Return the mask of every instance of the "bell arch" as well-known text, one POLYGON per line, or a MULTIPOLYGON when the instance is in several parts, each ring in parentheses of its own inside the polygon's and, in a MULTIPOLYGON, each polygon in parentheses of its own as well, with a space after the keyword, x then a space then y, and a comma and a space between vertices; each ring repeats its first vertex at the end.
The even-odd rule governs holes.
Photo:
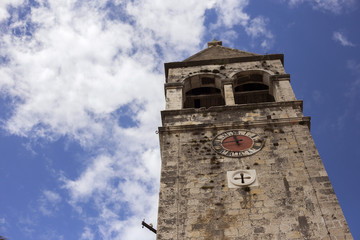
POLYGON ((198 74, 185 79, 183 82, 183 108, 198 108, 203 107, 208 108, 212 106, 220 106, 225 105, 224 93, 222 87, 221 76, 214 74, 198 74))
POLYGON ((254 70, 250 71, 243 71, 238 73, 233 76, 233 88, 234 94, 235 104, 245 104, 252 103, 271 102, 275 102, 275 99, 272 93, 272 86, 270 80, 270 75, 268 72, 259 70, 254 70))

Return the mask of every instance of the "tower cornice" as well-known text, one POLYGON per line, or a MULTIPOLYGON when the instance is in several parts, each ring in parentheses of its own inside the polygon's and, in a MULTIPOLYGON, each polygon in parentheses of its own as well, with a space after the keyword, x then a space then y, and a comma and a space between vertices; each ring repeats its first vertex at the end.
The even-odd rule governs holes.
MULTIPOLYGON (((208 108, 193 108, 174 110, 165 110, 161 112, 162 124, 165 127, 174 126, 197 125, 211 125, 226 124, 247 125, 263 123, 263 124, 267 124, 271 122, 295 122, 304 120, 298 120, 304 116, 297 116, 293 114, 288 115, 287 112, 296 109, 298 113, 302 115, 303 101, 299 100, 294 101, 274 102, 257 103, 222 106, 215 106, 208 108), (265 113, 275 109, 282 109, 273 116, 265 113), (254 111, 259 113, 257 118, 254 113, 250 116, 243 113, 254 112, 254 111), (231 116, 234 117, 230 119, 220 117, 223 116, 231 116)), ((310 117, 307 124, 310 129, 310 117)))
MULTIPOLYGON (((251 127, 270 126, 276 127, 280 126, 289 125, 296 125, 294 124, 302 125, 306 125, 310 130, 311 121, 311 117, 308 116, 304 117, 300 117, 282 118, 278 119, 260 120, 248 122, 241 122, 241 121, 229 123, 224 123, 220 126, 216 124, 198 124, 194 125, 194 124, 175 126, 159 127, 159 132, 174 131, 179 131, 177 132, 199 129, 203 130, 207 129, 211 129, 215 128, 219 130, 223 130, 235 128, 247 128, 251 127)), ((273 130, 270 127, 269 130, 273 130)))

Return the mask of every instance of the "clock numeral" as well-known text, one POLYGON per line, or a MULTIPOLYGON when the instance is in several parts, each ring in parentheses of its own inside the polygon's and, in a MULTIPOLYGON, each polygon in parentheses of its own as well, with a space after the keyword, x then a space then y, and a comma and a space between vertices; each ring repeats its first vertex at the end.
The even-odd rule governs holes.
POLYGON ((248 150, 249 154, 252 154, 256 152, 257 151, 253 148, 252 148, 248 150))
POLYGON ((233 130, 232 133, 232 135, 239 135, 239 131, 235 130, 233 130))
POLYGON ((235 152, 236 155, 240 157, 241 156, 243 155, 242 152, 235 152))
POLYGON ((256 142, 253 146, 253 148, 257 150, 261 148, 262 147, 262 143, 260 142, 256 142))
POLYGON ((222 133, 222 136, 224 136, 224 138, 227 137, 232 136, 231 132, 226 132, 222 133))
POLYGON ((238 131, 238 135, 246 135, 246 132, 244 131, 238 131))
POLYGON ((214 146, 221 146, 221 143, 223 143, 219 140, 215 140, 213 143, 214 146))
POLYGON ((222 148, 223 149, 219 150, 219 154, 220 153, 224 155, 226 155, 229 151, 222 148))
POLYGON ((230 152, 226 153, 226 156, 232 156, 233 154, 233 152, 229 151, 230 152))

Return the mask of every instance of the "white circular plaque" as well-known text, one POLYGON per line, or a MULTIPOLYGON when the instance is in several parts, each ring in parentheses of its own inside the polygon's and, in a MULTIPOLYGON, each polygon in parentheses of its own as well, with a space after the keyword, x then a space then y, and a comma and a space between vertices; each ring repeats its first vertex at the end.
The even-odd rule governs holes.
POLYGON ((242 170, 237 170, 231 174, 230 179, 231 183, 238 186, 246 186, 250 185, 254 182, 256 177, 254 173, 252 171, 242 170))

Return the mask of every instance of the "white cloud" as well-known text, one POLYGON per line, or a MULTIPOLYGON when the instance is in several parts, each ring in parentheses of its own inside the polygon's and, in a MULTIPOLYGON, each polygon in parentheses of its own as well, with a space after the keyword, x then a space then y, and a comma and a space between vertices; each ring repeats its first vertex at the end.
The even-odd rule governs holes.
POLYGON ((46 189, 43 193, 45 198, 50 202, 53 203, 57 203, 61 201, 61 198, 59 194, 58 193, 47 190, 46 189))
POLYGON ((253 38, 257 38, 261 36, 265 37, 266 38, 262 41, 261 46, 266 49, 268 49, 272 46, 274 37, 270 30, 266 27, 269 21, 268 19, 261 16, 260 16, 251 20, 248 26, 244 27, 247 34, 253 38))
MULTIPOLYGON (((346 96, 354 100, 357 98, 355 97, 360 97, 360 93, 359 95, 360 89, 360 63, 354 60, 351 60, 347 62, 347 66, 351 71, 355 77, 355 79, 351 81, 350 86, 347 91, 346 96)), ((357 102, 356 103, 357 105, 357 102)))
POLYGON ((333 39, 337 42, 338 42, 343 46, 355 46, 352 42, 351 43, 343 33, 339 32, 338 33, 337 31, 333 33, 333 39))
POLYGON ((289 5, 291 6, 295 6, 296 5, 304 2, 306 0, 287 0, 289 1, 289 5))
POLYGON ((339 14, 346 10, 348 10, 356 4, 356 0, 288 0, 290 6, 293 7, 302 3, 306 2, 312 5, 313 8, 317 10, 328 11, 337 14, 339 14))
POLYGON ((0 230, 2 234, 6 233, 7 231, 8 224, 5 218, 6 217, 0 217, 0 230))
POLYGON ((95 239, 94 235, 90 229, 89 227, 85 227, 85 228, 81 236, 80 240, 91 240, 95 239))
POLYGON ((238 37, 238 33, 236 31, 232 30, 228 30, 223 32, 219 35, 219 39, 223 39, 222 41, 225 46, 233 47, 235 43, 236 38, 238 37))
POLYGON ((54 230, 43 230, 45 231, 41 233, 37 238, 40 240, 46 240, 51 239, 64 240, 64 236, 61 235, 61 234, 54 230))
POLYGON ((260 46, 264 48, 264 49, 268 49, 272 47, 274 41, 274 37, 268 26, 269 19, 262 16, 258 16, 252 19, 245 11, 245 7, 249 4, 249 0, 244 0, 240 1, 236 0, 224 0, 216 2, 215 7, 218 12, 218 18, 216 23, 210 25, 210 31, 215 32, 219 32, 218 35, 222 41, 228 45, 232 47, 234 39, 238 36, 238 33, 234 30, 234 26, 239 26, 243 27, 247 35, 253 39, 260 39, 260 46))
POLYGON ((52 191, 46 190, 44 190, 41 197, 39 199, 39 211, 44 215, 49 216, 54 215, 55 212, 58 211, 58 205, 61 201, 62 200, 60 195, 57 193, 52 191))
POLYGON ((355 0, 315 0, 315 2, 314 7, 320 9, 330 11, 338 14, 345 10, 350 9, 350 7, 354 6, 355 2, 355 0))
POLYGON ((355 76, 353 77, 347 78, 343 80, 344 92, 346 105, 345 103, 343 107, 342 111, 331 125, 334 128, 338 130, 343 130, 346 125, 353 121, 359 121, 360 112, 358 106, 360 98, 360 62, 353 60, 349 60, 347 63, 347 67, 351 75, 355 76))
POLYGON ((156 222, 157 208, 157 198, 158 188, 153 185, 158 182, 159 172, 153 170, 158 168, 158 154, 152 156, 152 152, 145 152, 144 156, 146 160, 144 165, 134 156, 127 159, 117 160, 120 156, 116 156, 111 159, 108 157, 98 157, 85 171, 77 180, 71 180, 63 178, 65 188, 71 192, 71 203, 89 226, 85 228, 81 239, 92 239, 94 233, 90 232, 90 226, 95 225, 99 226, 98 230, 104 239, 123 239, 125 235, 127 239, 131 240, 142 239, 151 239, 152 235, 145 231, 139 232, 140 224, 142 219, 146 218, 156 222), (89 207, 82 204, 85 200, 92 205, 99 211, 99 217, 96 219, 88 217, 84 209, 89 207), (124 219, 124 215, 130 216, 124 219), (150 166, 153 164, 157 166, 150 166))
POLYGON ((314 103, 319 104, 323 103, 324 98, 322 92, 318 90, 313 90, 312 93, 312 101, 313 99, 314 103))
POLYGON ((230 28, 236 25, 246 26, 247 25, 249 20, 250 20, 250 16, 244 12, 244 8, 249 4, 249 0, 222 0, 220 1, 216 1, 215 6, 218 12, 218 19, 217 23, 212 27, 215 28, 220 26, 230 28))
POLYGON ((110 183, 109 184, 110 180, 116 176, 113 166, 115 163, 114 159, 107 156, 100 156, 93 160, 95 161, 81 174, 81 176, 75 181, 64 179, 65 184, 65 188, 70 190, 73 201, 80 201, 83 199, 88 200, 89 196, 90 196, 96 191, 107 191, 110 183))
POLYGON ((21 4, 22 4, 24 0, 1 0, 0 3, 0 22, 4 20, 5 20, 10 17, 10 14, 8 12, 8 8, 11 7, 16 7, 21 4))
POLYGON ((129 2, 126 8, 127 12, 135 22, 135 26, 139 31, 143 31, 143 35, 138 39, 143 45, 158 44, 164 49, 165 59, 177 57, 180 55, 174 56, 173 53, 180 53, 181 51, 192 52, 199 43, 204 32, 203 22, 204 20, 204 11, 209 8, 214 4, 214 1, 201 1, 191 0, 184 2, 178 2, 157 0, 155 1, 137 1, 129 2), (171 47, 171 52, 169 47, 171 47))

